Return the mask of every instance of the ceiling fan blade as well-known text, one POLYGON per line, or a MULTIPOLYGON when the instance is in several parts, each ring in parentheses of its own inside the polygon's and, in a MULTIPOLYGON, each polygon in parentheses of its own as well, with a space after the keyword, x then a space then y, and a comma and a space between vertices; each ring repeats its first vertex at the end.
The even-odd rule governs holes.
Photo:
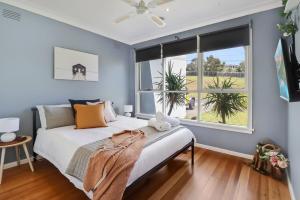
POLYGON ((117 24, 122 22, 130 18, 130 16, 129 15, 125 15, 123 16, 122 16, 116 19, 115 22, 117 24))
POLYGON ((151 0, 147 5, 147 7, 152 8, 154 8, 161 5, 174 1, 175 0, 151 0))
POLYGON ((160 28, 162 28, 166 26, 166 25, 165 21, 158 16, 153 14, 148 14, 149 19, 157 26, 160 28))
POLYGON ((117 24, 122 22, 136 15, 136 12, 131 12, 127 14, 122 16, 115 19, 115 23, 117 24))
POLYGON ((129 5, 134 7, 138 6, 138 3, 134 0, 121 0, 124 2, 129 5))

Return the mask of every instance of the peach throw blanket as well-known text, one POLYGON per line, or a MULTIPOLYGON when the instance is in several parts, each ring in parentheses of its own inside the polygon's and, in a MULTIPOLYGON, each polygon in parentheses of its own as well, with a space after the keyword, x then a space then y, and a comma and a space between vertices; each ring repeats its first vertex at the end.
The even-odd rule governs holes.
POLYGON ((145 143, 146 139, 143 131, 137 131, 125 130, 117 134, 114 134, 111 139, 101 148, 96 151, 91 155, 83 182, 84 189, 87 191, 93 191, 93 200, 121 200, 126 187, 127 182, 135 163, 139 157, 145 143))

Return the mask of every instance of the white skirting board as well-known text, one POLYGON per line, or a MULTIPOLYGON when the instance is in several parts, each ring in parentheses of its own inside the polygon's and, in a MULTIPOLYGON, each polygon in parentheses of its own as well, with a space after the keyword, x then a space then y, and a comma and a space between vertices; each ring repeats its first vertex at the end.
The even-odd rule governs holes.
POLYGON ((291 200, 296 200, 295 194, 294 193, 293 186, 290 179, 287 169, 286 170, 286 174, 288 183, 289 193, 290 191, 291 200))
POLYGON ((198 147, 206 149, 213 151, 222 153, 234 156, 248 159, 252 160, 253 159, 253 155, 246 154, 233 151, 225 149, 224 149, 217 147, 207 145, 196 143, 195 146, 198 147))

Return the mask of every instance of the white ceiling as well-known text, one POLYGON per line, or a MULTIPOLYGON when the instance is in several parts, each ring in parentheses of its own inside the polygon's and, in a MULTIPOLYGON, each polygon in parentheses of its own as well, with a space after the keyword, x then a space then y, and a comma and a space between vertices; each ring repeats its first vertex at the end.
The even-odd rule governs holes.
MULTIPOLYGON (((148 40, 206 25, 262 11, 267 10, 281 6, 281 0, 176 0, 151 10, 156 14, 165 18, 167 25, 163 28, 158 28, 145 16, 138 16, 118 24, 113 23, 116 18, 126 14, 135 9, 120 0, 0 0, 1 1, 48 17, 98 34, 129 44, 134 44, 148 40), (169 8, 169 13, 165 10, 169 8)), ((149 0, 144 1, 149 3, 149 0)))

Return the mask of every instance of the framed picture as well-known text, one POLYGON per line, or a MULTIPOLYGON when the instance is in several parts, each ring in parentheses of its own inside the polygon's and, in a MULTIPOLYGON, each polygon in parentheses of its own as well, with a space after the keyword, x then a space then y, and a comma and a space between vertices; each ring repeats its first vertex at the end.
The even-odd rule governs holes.
POLYGON ((280 93, 280 97, 287 101, 290 101, 290 97, 288 81, 288 77, 286 69, 287 69, 287 61, 286 57, 288 56, 286 51, 284 51, 283 42, 285 42, 281 39, 280 39, 276 50, 275 57, 274 55, 276 65, 278 82, 279 86, 280 93))
POLYGON ((57 79, 71 80, 88 81, 97 81, 99 80, 99 76, 98 72, 99 64, 98 55, 91 54, 77 51, 58 47, 54 47, 54 78, 57 79))

